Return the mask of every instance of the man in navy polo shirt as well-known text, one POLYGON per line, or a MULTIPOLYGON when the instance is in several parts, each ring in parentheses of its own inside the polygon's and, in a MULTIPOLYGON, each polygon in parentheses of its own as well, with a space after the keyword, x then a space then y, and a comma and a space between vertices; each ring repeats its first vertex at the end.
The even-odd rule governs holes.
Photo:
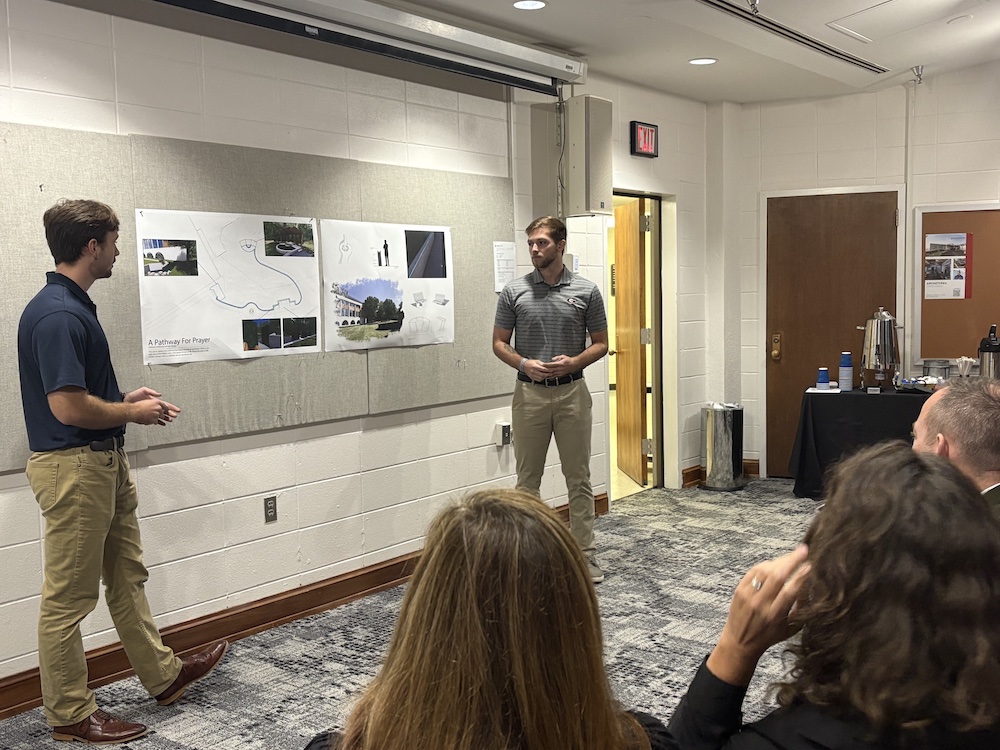
POLYGON ((518 488, 538 495, 549 443, 554 435, 567 488, 571 531, 586 557, 592 581, 599 584, 605 576, 597 560, 593 529, 595 511, 590 472, 592 419, 592 400, 583 376, 584 368, 603 357, 608 351, 608 326, 602 297, 595 283, 570 271, 563 263, 567 232, 565 223, 548 215, 534 220, 525 231, 534 271, 509 282, 498 296, 492 347, 497 357, 518 371, 512 405, 512 421, 518 488), (510 344, 514 335, 516 348, 510 344))
POLYGON ((39 623, 39 663, 44 711, 54 739, 98 744, 124 742, 148 733, 144 725, 115 719, 97 708, 94 694, 87 686, 88 673, 79 624, 96 606, 101 578, 105 581, 107 605, 128 657, 142 684, 162 706, 175 702, 192 682, 205 676, 220 660, 228 645, 224 640, 181 660, 161 641, 143 589, 149 574, 144 567, 136 512, 137 498, 123 446, 126 423, 167 425, 181 411, 147 386, 121 393, 111 364, 109 345, 87 291, 97 279, 110 278, 117 254, 119 220, 111 207, 93 200, 62 201, 44 213, 43 224, 57 270, 48 273, 46 286, 26 305, 18 328, 18 350, 22 401, 31 454, 26 472, 45 521, 44 574, 39 623))

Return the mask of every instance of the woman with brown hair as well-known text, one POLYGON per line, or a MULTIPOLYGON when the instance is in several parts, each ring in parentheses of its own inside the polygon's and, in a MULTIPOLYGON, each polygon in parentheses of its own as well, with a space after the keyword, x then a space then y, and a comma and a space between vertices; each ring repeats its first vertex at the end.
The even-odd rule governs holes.
POLYGON ((624 712, 613 699, 604 667, 602 637, 597 600, 585 558, 566 525, 535 496, 516 490, 495 489, 476 492, 460 503, 442 511, 431 524, 422 555, 401 606, 398 622, 381 671, 353 707, 343 732, 318 735, 306 750, 655 750, 670 748, 663 725, 651 716, 624 712))
POLYGON ((901 748, 983 750, 1000 748, 1000 525, 974 485, 945 459, 915 452, 900 442, 863 450, 834 469, 825 505, 807 532, 804 546, 783 557, 754 566, 736 588, 728 618, 718 644, 699 671, 668 726, 681 749, 866 750, 873 748, 901 748), (787 680, 776 687, 779 708, 760 721, 741 727, 741 704, 760 655, 801 628, 800 639, 787 647, 794 660, 787 680))

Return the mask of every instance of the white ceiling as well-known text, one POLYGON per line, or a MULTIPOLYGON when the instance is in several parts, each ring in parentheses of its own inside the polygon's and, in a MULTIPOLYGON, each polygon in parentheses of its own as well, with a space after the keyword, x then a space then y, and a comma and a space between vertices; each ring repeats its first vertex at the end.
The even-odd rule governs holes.
MULTIPOLYGON (((379 0, 384 4, 503 38, 559 50, 586 59, 592 72, 702 101, 750 102, 828 96, 876 90, 912 79, 911 66, 924 65, 923 76, 927 77, 1000 59, 1000 0, 759 0, 759 14, 842 51, 889 69, 888 73, 876 74, 794 43, 695 0, 552 0, 540 11, 519 11, 512 7, 513 0, 379 0), (688 59, 712 56, 720 61, 712 66, 691 66, 688 59)), ((726 0, 732 5, 748 9, 747 0, 726 0)))

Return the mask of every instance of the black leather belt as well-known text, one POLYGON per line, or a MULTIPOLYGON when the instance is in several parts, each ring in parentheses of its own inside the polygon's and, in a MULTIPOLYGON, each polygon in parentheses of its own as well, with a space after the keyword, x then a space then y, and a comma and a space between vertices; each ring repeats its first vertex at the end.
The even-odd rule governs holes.
POLYGON ((89 447, 91 450, 96 452, 118 450, 122 448, 124 444, 124 436, 116 436, 102 440, 90 442, 89 447))
POLYGON ((568 384, 583 377, 583 371, 559 377, 553 377, 547 378, 541 381, 535 381, 529 378, 526 374, 519 372, 517 376, 520 381, 532 383, 538 385, 543 385, 547 387, 551 387, 568 384))

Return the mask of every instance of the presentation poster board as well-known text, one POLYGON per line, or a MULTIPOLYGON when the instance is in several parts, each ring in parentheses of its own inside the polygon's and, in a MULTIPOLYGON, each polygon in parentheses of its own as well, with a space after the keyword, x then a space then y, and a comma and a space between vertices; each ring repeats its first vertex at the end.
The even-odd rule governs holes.
MULTIPOLYGON (((62 197, 92 197, 113 206, 121 219, 119 248, 140 248, 148 238, 155 265, 161 263, 156 245, 172 248, 176 264, 190 239, 168 224, 148 233, 137 226, 137 211, 172 212, 256 217, 255 221, 303 225, 322 218, 450 229, 455 298, 433 309, 454 306, 454 342, 430 346, 410 346, 354 351, 309 351, 297 356, 254 355, 233 359, 145 364, 139 287, 146 282, 171 280, 145 275, 146 262, 119 262, 113 277, 96 283, 90 291, 109 341, 118 380, 124 389, 150 385, 183 409, 181 417, 167 428, 128 427, 125 443, 130 451, 290 428, 511 394, 512 372, 492 354, 491 338, 494 309, 492 242, 513 239, 513 189, 511 179, 396 166, 229 145, 146 136, 121 136, 7 123, 0 161, 0 250, 7 265, 9 292, 0 303, 8 319, 15 322, 54 266, 41 229, 41 214, 62 197)), ((0 393, 5 432, 10 437, 0 449, 0 471, 23 471, 28 454, 15 355, 8 362, 10 387, 0 393)), ((266 252, 267 234, 262 224, 255 237, 265 239, 264 263, 279 260, 266 252)), ((304 230, 302 242, 289 235, 279 241, 306 247, 304 230)), ((287 258, 304 264, 319 261, 300 256, 287 258)), ((314 286, 323 307, 322 285, 314 286)), ((233 345, 242 352, 243 334, 233 345)))
POLYGON ((298 354, 320 351, 321 328, 317 231, 315 220, 303 218, 140 209, 135 212, 143 354, 145 365, 298 354))
POLYGON ((324 243, 323 262, 326 351, 337 351, 449 343, 455 340, 454 300, 455 296, 451 233, 450 227, 374 223, 322 219, 321 234, 324 243))
POLYGON ((920 284, 917 288, 919 311, 919 356, 924 359, 954 359, 961 356, 976 357, 980 341, 988 332, 990 325, 1000 321, 1000 208, 918 212, 920 284), (947 261, 947 268, 928 269, 930 265, 940 266, 942 260, 947 261), (942 282, 929 288, 931 281, 942 282), (927 273, 931 273, 936 277, 930 280, 927 273))

